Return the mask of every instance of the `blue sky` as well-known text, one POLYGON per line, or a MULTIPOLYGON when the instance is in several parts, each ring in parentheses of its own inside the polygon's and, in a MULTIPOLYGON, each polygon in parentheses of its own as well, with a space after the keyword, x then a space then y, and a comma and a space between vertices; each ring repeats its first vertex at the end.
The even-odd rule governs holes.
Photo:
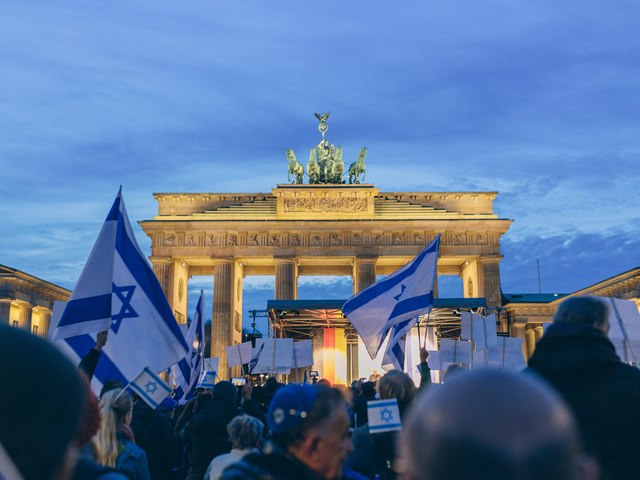
MULTIPOLYGON (((502 217, 516 220, 503 242, 502 282, 504 292, 537 292, 535 258, 540 258, 543 291, 570 292, 640 264, 638 169, 640 162, 640 35, 640 5, 637 1, 515 0, 392 2, 367 1, 107 2, 4 0, 0 12, 0 262, 72 288, 120 183, 132 221, 151 218, 157 208, 151 192, 269 191, 275 184, 286 182, 286 146, 302 154, 319 140, 313 111, 331 111, 329 140, 344 147, 347 162, 364 145, 368 146, 367 178, 383 190, 499 190, 495 208, 502 217)), ((273 279, 257 277, 249 280, 245 297, 258 309, 272 290, 273 279)), ((344 297, 351 288, 341 279, 324 279, 322 290, 344 297)), ((322 279, 310 278, 303 289, 313 295, 322 279)), ((138 226, 134 226, 143 250, 151 246, 138 226)), ((191 286, 210 285, 210 279, 200 279, 191 286)))

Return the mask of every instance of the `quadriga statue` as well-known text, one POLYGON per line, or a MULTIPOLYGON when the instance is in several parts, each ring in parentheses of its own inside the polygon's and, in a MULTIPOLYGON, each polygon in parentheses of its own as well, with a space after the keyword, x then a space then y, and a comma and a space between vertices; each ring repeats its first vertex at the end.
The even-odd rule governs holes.
POLYGON ((366 172, 365 165, 365 160, 367 153, 367 147, 362 147, 358 156, 357 161, 351 164, 347 172, 348 176, 348 180, 349 184, 359 184, 360 182, 359 178, 362 174, 362 181, 364 181, 366 172))
POLYGON ((286 152, 289 164, 288 173, 288 181, 291 182, 291 175, 294 174, 294 184, 302 184, 304 175, 304 168, 302 164, 298 162, 292 149, 288 148, 286 152))

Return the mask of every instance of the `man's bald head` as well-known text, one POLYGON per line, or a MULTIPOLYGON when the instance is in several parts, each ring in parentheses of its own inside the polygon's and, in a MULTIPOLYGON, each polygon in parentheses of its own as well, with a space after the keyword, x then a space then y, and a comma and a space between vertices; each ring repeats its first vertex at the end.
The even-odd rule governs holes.
POLYGON ((577 431, 568 409, 563 402, 550 388, 533 376, 509 374, 486 370, 459 376, 439 388, 433 389, 420 399, 410 413, 402 439, 402 453, 408 478, 422 478, 430 480, 490 479, 495 480, 519 479, 568 480, 581 478, 581 452, 577 431))

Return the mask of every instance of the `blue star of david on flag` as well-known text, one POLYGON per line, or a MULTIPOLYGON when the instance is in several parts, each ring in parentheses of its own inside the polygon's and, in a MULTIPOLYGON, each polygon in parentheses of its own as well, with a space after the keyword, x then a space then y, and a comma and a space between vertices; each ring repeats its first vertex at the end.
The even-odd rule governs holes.
POLYGON ((158 387, 156 382, 150 381, 145 385, 145 389, 146 393, 151 393, 151 394, 155 393, 158 387))
POLYGON ((367 407, 369 423, 368 424, 369 433, 373 434, 401 430, 401 423, 397 399, 384 399, 384 400, 367 401, 367 407))
POLYGON ((171 394, 171 388, 157 375, 146 366, 143 370, 127 387, 134 392, 153 409, 157 408, 166 397, 171 394))
POLYGON ((387 408, 385 408, 380 411, 380 420, 388 424, 389 423, 393 420, 393 415, 392 411, 387 408))
POLYGON ((399 301, 402 295, 406 289, 406 286, 403 284, 401 284, 401 292, 397 295, 393 297, 395 299, 393 300, 399 301))
POLYGON ((119 287, 114 283, 112 293, 121 301, 121 307, 119 312, 112 316, 112 321, 111 330, 116 334, 117 334, 123 319, 130 318, 135 318, 140 317, 130 304, 136 287, 135 285, 119 287))

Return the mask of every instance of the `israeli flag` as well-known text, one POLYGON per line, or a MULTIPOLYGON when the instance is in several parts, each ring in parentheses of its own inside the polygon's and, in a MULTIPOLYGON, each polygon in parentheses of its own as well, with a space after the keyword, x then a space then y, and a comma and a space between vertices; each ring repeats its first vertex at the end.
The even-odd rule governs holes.
POLYGON ((368 427, 370 434, 401 430, 401 421, 397 399, 387 399, 371 401, 367 402, 368 427))
POLYGON ((397 325, 403 325, 393 336, 401 338, 400 332, 410 329, 418 316, 429 312, 433 302, 433 291, 435 282, 440 236, 438 235, 431 244, 409 263, 384 279, 351 297, 341 309, 359 334, 371 358, 375 359, 387 335, 397 325))
POLYGON ((177 386, 173 399, 182 404, 186 403, 195 393, 200 376, 203 369, 203 356, 205 345, 204 318, 204 291, 201 292, 192 322, 186 337, 186 341, 189 347, 186 357, 170 368, 177 386))
MULTIPOLYGON (((109 213, 97 242, 69 301, 60 315, 52 314, 51 325, 54 335, 63 328, 73 326, 76 332, 87 332, 84 323, 91 323, 93 332, 109 329, 108 340, 99 359, 92 384, 94 391, 98 391, 106 380, 118 380, 124 385, 128 384, 147 366, 154 372, 163 371, 184 358, 189 349, 159 283, 149 264, 137 245, 126 211, 122 196, 120 191, 109 213), (105 324, 101 323, 98 327, 96 320, 104 321, 104 316, 110 320, 105 324)), ((77 363, 96 345, 95 333, 82 333, 69 337, 61 332, 58 338, 68 337, 58 342, 77 363)))
POLYGON ((406 355, 407 345, 406 337, 410 330, 417 321, 417 317, 409 320, 405 320, 396 325, 391 329, 391 333, 384 354, 382 364, 382 368, 388 371, 393 368, 404 371, 406 355))
POLYGON ((129 387, 134 392, 153 409, 156 409, 164 399, 168 397, 172 390, 163 380, 147 367, 145 367, 141 373, 132 381, 129 387))

